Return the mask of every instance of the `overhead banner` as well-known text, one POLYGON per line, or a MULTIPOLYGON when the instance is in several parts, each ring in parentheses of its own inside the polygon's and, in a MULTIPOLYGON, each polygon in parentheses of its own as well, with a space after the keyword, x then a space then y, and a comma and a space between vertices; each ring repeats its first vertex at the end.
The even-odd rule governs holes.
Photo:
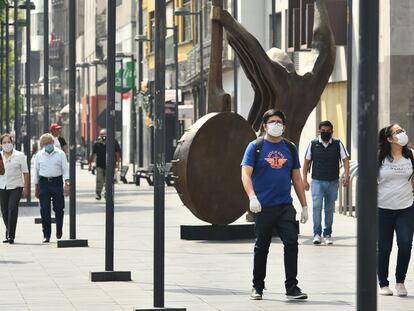
POLYGON ((121 93, 126 93, 130 91, 133 87, 134 85, 134 62, 130 61, 131 62, 126 62, 123 64, 123 68, 120 69, 116 72, 115 77, 115 88, 116 92, 121 93))

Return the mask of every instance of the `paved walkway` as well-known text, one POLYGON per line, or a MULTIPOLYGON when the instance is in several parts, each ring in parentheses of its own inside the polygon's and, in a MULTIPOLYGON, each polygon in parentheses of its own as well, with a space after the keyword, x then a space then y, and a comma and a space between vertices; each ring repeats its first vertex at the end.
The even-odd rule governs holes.
MULTIPOLYGON (((89 279, 89 271, 104 271, 105 201, 96 201, 94 197, 94 177, 86 171, 78 170, 77 215, 77 237, 89 239, 89 248, 58 249, 54 237, 49 245, 42 244, 41 226, 34 224, 34 218, 39 216, 38 208, 21 208, 15 245, 0 244, 0 311, 23 310, 62 311, 71 310, 128 310, 152 306, 153 203, 152 188, 146 186, 116 185, 115 238, 115 270, 132 271, 133 282, 92 283, 89 279)), ((356 241, 355 237, 356 223, 355 219, 343 216, 336 216, 334 230, 335 244, 331 246, 312 246, 311 224, 302 225, 300 239, 299 280, 301 288, 310 295, 307 302, 287 302, 284 297, 283 247, 278 239, 274 239, 269 255, 267 285, 263 301, 248 300, 251 286, 253 240, 246 240, 227 242, 181 241, 179 235, 179 225, 200 223, 181 203, 173 188, 167 188, 166 199, 166 247, 165 306, 170 307, 185 307, 190 311, 230 310, 234 311, 245 310, 355 310, 356 288, 356 241)), ((414 272, 411 264, 406 285, 411 295, 407 298, 389 297, 379 297, 379 310, 414 310, 414 272)), ((68 217, 65 216, 64 238, 68 238, 68 217)), ((395 251, 391 263, 394 270, 395 251)))

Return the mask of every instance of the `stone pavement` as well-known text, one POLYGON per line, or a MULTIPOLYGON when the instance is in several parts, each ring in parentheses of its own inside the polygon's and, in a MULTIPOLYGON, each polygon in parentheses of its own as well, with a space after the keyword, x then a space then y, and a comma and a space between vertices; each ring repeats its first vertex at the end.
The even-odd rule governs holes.
MULTIPOLYGON (((37 207, 21 207, 14 245, 0 244, 0 311, 25 310, 59 311, 74 310, 131 310, 135 307, 152 307, 153 227, 153 203, 152 188, 146 185, 139 187, 132 185, 116 185, 115 212, 115 270, 132 271, 132 282, 91 283, 89 279, 89 271, 104 271, 105 201, 96 201, 94 197, 94 176, 86 171, 78 169, 77 206, 77 237, 89 239, 89 248, 57 249, 53 231, 51 244, 41 244, 42 237, 41 226, 34 223, 34 218, 40 215, 37 207)), ((356 219, 338 215, 334 218, 334 246, 312 246, 311 222, 301 226, 299 257, 299 285, 309 296, 309 300, 301 302, 287 302, 284 297, 283 247, 278 239, 274 239, 269 255, 267 285, 263 301, 249 301, 252 274, 253 240, 243 240, 227 242, 187 241, 179 240, 180 224, 201 224, 181 203, 173 188, 166 188, 166 216, 165 303, 166 307, 184 307, 192 311, 223 310, 319 310, 355 310, 356 288, 356 219)), ((406 298, 390 297, 380 297, 378 310, 414 310, 414 272, 412 264, 407 277, 407 286, 410 296, 406 298)), ((68 238, 68 203, 67 205, 63 238, 68 238)), ((394 249, 390 275, 394 275, 395 255, 394 249)))

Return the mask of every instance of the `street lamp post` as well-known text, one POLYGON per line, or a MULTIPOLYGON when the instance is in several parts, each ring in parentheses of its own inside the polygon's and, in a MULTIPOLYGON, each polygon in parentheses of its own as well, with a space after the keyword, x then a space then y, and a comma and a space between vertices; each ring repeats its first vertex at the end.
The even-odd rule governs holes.
POLYGON ((44 8, 44 18, 43 22, 44 32, 43 34, 44 38, 43 42, 44 48, 44 94, 43 98, 44 102, 44 121, 43 130, 45 133, 49 131, 49 122, 50 124, 49 115, 49 13, 49 0, 44 0, 43 4, 44 8))
POLYGON ((90 144, 91 146, 90 137, 91 136, 90 129, 90 64, 85 62, 84 63, 78 64, 76 66, 87 70, 86 78, 87 80, 87 85, 86 106, 86 114, 87 112, 86 121, 86 135, 87 155, 89 158, 90 152, 90 144))
POLYGON ((200 60, 200 84, 199 101, 198 114, 198 118, 202 117, 205 113, 204 97, 204 67, 203 62, 204 64, 203 53, 203 13, 202 9, 194 12, 189 11, 185 8, 177 8, 174 13, 175 16, 180 16, 197 15, 199 23, 198 27, 199 29, 199 46, 200 52, 199 50, 200 60))
POLYGON ((70 177, 69 222, 69 230, 70 240, 58 240, 57 246, 58 248, 67 247, 88 247, 88 240, 76 239, 76 1, 69 1, 69 62, 68 66, 69 80, 69 125, 70 129, 69 146, 69 173, 70 177))
POLYGON ((31 52, 31 42, 30 38, 31 34, 31 17, 30 11, 35 8, 33 2, 28 0, 24 1, 20 1, 18 7, 21 9, 25 9, 26 13, 26 61, 25 70, 26 100, 26 139, 24 142, 24 149, 26 154, 29 176, 29 190, 27 198, 27 203, 30 204, 31 200, 31 147, 30 149, 31 141, 31 124, 30 120, 31 100, 30 80, 31 52))
POLYGON ((18 53, 18 32, 19 34, 18 25, 19 27, 18 18, 18 1, 14 0, 14 88, 15 110, 14 121, 15 143, 16 147, 19 151, 21 147, 20 130, 20 120, 19 89, 18 84, 19 86, 19 78, 18 53))
POLYGON ((0 82, 1 86, 0 103, 0 132, 2 135, 3 131, 3 117, 4 97, 4 91, 5 89, 3 76, 4 78, 4 24, 2 21, 0 24, 1 31, 0 38, 0 82))
POLYGON ((9 60, 10 49, 10 45, 9 18, 9 10, 10 6, 7 1, 6 4, 5 9, 6 13, 5 20, 6 34, 5 51, 6 55, 5 74, 6 81, 5 85, 6 99, 6 109, 5 113, 6 115, 5 122, 6 120, 5 129, 6 133, 9 133, 10 119, 10 90, 9 92, 10 87, 9 60))
POLYGON ((99 92, 98 85, 98 65, 103 64, 106 62, 99 59, 95 59, 89 64, 95 67, 95 136, 98 135, 98 131, 99 127, 98 125, 99 105, 99 97, 98 90, 99 92))

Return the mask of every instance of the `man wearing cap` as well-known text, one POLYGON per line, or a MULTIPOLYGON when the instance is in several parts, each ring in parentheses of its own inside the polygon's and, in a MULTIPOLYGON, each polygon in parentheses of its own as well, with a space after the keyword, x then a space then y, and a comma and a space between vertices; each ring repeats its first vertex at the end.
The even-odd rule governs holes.
POLYGON ((68 146, 64 138, 60 136, 60 130, 62 127, 62 126, 56 123, 52 123, 50 127, 50 132, 52 135, 54 139, 54 146, 62 150, 67 156, 68 152, 68 146))

